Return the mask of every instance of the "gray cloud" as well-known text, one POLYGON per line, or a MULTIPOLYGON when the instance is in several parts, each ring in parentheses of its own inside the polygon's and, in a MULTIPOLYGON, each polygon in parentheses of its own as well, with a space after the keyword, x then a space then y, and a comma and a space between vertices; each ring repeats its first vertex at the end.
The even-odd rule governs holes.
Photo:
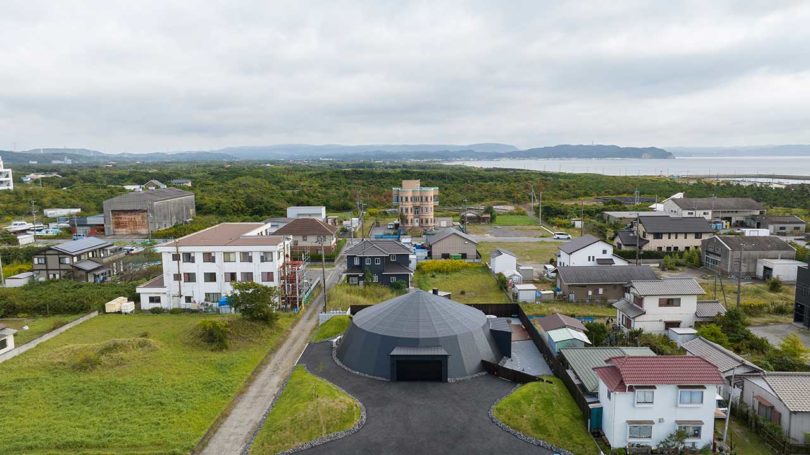
POLYGON ((0 127, 1 147, 80 146, 112 151, 159 151, 279 143, 464 143, 499 141, 525 147, 563 143, 615 143, 623 145, 745 145, 810 142, 810 26, 810 3, 804 2, 664 2, 445 2, 333 1, 327 2, 53 1, 25 0, 0 3, 0 127))

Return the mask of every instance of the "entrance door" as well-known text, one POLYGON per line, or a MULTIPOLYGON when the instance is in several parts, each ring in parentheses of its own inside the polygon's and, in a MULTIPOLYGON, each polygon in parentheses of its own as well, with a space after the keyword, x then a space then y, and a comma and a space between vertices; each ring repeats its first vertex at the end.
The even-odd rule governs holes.
POLYGON ((763 268, 762 279, 765 280, 770 280, 773 276, 773 268, 764 266, 763 268))
POLYGON ((436 381, 440 382, 444 380, 443 375, 442 360, 402 359, 396 360, 396 381, 436 381))

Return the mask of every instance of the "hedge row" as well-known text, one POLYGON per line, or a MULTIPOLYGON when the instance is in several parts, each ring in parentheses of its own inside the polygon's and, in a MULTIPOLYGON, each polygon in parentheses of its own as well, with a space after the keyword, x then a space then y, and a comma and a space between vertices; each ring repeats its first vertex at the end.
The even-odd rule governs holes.
POLYGON ((135 299, 136 295, 135 291, 136 283, 110 283, 100 284, 77 282, 66 280, 58 280, 39 283, 33 283, 17 288, 0 288, 0 317, 12 317, 20 315, 77 314, 102 309, 103 304, 117 297, 122 296, 135 299))

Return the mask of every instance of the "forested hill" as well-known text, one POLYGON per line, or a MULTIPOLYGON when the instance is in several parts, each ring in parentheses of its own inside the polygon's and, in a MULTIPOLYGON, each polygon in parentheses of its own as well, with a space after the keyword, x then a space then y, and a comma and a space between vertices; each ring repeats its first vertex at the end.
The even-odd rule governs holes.
POLYGON ((48 164, 56 160, 61 161, 68 159, 75 164, 91 164, 111 162, 164 162, 278 160, 305 161, 322 160, 345 161, 431 161, 562 158, 569 159, 629 158, 661 159, 674 157, 671 153, 656 147, 637 148, 612 145, 560 145, 522 150, 507 144, 486 143, 465 145, 432 144, 414 145, 313 145, 299 144, 226 148, 212 151, 188 151, 178 152, 110 154, 88 149, 36 149, 23 152, 0 151, 0 156, 9 165, 31 163, 48 164))

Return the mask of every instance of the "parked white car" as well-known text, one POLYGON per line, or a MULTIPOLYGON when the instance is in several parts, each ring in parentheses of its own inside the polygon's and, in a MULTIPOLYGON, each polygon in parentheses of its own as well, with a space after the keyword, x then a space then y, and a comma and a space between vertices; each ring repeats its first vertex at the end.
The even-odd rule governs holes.
POLYGON ((573 237, 569 234, 564 232, 556 232, 552 235, 554 239, 565 240, 571 240, 572 238, 573 237))

